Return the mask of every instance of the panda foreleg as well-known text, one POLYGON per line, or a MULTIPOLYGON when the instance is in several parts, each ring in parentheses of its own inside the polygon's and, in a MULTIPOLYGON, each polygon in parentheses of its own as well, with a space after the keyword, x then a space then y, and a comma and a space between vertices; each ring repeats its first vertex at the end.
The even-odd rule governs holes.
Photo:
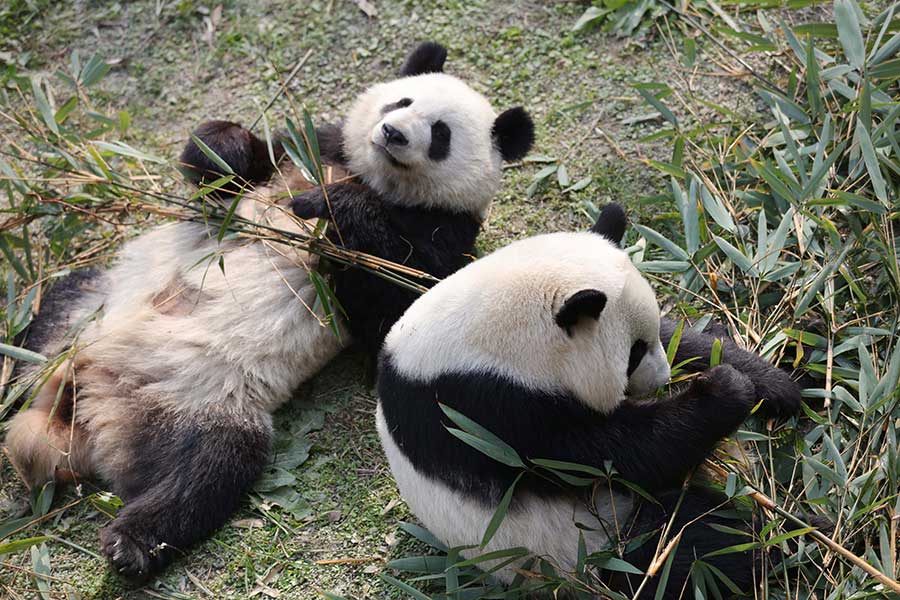
MULTIPOLYGON (((696 332, 685 326, 674 360, 675 365, 693 358, 682 367, 689 372, 701 372, 709 366, 713 345, 716 339, 720 339, 722 350, 721 362, 732 366, 750 378, 755 387, 755 398, 766 400, 762 408, 767 414, 788 416, 799 411, 801 399, 800 388, 785 371, 777 368, 758 355, 744 350, 728 338, 701 332, 696 332)), ((667 347, 680 321, 662 317, 660 323, 660 336, 663 346, 667 347)))
MULTIPOLYGON (((729 365, 719 365, 693 380, 687 389, 674 397, 665 400, 639 404, 625 404, 608 416, 600 429, 593 427, 596 441, 603 440, 602 454, 610 460, 624 478, 651 491, 679 486, 690 471, 700 465, 721 439, 733 432, 748 415, 753 405, 753 384, 748 378, 729 365)), ((594 465, 597 461, 583 462, 577 454, 568 460, 594 465)))
POLYGON ((136 431, 133 446, 136 450, 131 469, 113 488, 125 501, 125 505, 100 534, 102 551, 119 574, 130 580, 143 581, 160 570, 195 543, 204 539, 225 523, 239 506, 266 464, 272 437, 270 420, 236 415, 228 417, 218 415, 213 419, 197 423, 183 422, 168 426, 146 427, 136 431))
MULTIPOLYGON (((754 580, 754 571, 761 573, 761 565, 753 565, 762 555, 749 552, 738 552, 703 558, 708 554, 724 548, 753 541, 752 535, 758 528, 742 519, 720 516, 723 509, 728 507, 728 500, 725 496, 707 489, 691 487, 685 490, 674 490, 655 495, 658 504, 643 501, 635 509, 628 528, 628 537, 636 537, 651 531, 658 531, 656 535, 647 540, 639 547, 625 555, 625 560, 642 570, 646 570, 654 559, 661 533, 671 518, 672 526, 666 542, 681 531, 681 535, 670 569, 665 590, 661 598, 668 600, 691 595, 688 587, 694 562, 699 560, 711 565, 720 571, 745 593, 750 590, 754 580), (715 528, 710 525, 718 525, 748 533, 744 535, 715 528)), ((644 576, 618 574, 612 577, 611 587, 627 594, 636 592, 644 576)), ((660 582, 660 575, 649 579, 641 594, 641 598, 655 598, 660 582)))

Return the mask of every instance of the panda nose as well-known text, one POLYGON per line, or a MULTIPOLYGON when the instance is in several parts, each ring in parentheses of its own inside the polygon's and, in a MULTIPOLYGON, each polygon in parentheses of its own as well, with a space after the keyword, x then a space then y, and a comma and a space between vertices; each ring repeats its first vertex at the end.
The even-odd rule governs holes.
POLYGON ((388 124, 382 124, 382 130, 386 143, 398 146, 404 146, 408 144, 407 138, 396 128, 388 124))

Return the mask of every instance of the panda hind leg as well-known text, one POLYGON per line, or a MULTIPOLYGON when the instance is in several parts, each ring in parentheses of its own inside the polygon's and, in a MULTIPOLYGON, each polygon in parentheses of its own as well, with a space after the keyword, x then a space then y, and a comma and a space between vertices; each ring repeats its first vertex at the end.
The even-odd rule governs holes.
MULTIPOLYGON (((728 547, 753 541, 758 527, 741 519, 713 514, 728 511, 733 508, 721 493, 698 487, 690 487, 684 491, 674 490, 655 495, 658 505, 643 501, 635 508, 630 525, 629 537, 634 538, 651 531, 658 531, 656 535, 625 555, 625 560, 642 570, 646 570, 654 559, 660 535, 675 512, 669 539, 678 531, 682 532, 661 598, 668 600, 693 597, 691 578, 695 563, 701 561, 711 565, 722 573, 743 592, 751 591, 755 577, 761 574, 763 554, 750 551, 729 553, 703 559, 706 554, 728 547), (742 535, 715 528, 710 525, 719 525, 747 533, 742 535)), ((633 593, 641 583, 643 575, 614 574, 609 586, 624 593, 633 593)), ((661 567, 648 581, 640 597, 656 598, 662 571, 661 567)), ((731 594, 725 584, 713 575, 714 582, 727 597, 731 594)))
POLYGON ((77 406, 71 383, 67 377, 70 367, 68 360, 61 365, 52 373, 33 399, 30 407, 19 413, 10 421, 4 449, 17 473, 29 489, 39 488, 49 481, 75 482, 92 474, 87 436, 75 418, 77 406))
POLYGON ((101 550, 118 574, 135 583, 143 582, 161 570, 195 543, 203 540, 224 524, 237 509, 265 466, 271 443, 271 425, 269 420, 221 416, 199 422, 179 422, 157 416, 146 420, 136 430, 133 444, 134 456, 129 472, 113 489, 125 500, 125 505, 111 522, 100 531, 101 550))

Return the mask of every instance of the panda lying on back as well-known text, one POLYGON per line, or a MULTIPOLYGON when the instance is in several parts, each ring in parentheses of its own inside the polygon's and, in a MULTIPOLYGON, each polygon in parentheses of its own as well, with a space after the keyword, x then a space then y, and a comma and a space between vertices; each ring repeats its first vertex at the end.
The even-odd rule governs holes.
MULTIPOLYGON (((360 181, 335 183, 294 196, 292 211, 302 219, 323 218, 332 222, 327 237, 337 245, 419 269, 441 279, 470 262, 476 237, 501 180, 501 163, 526 156, 534 140, 534 126, 527 112, 518 106, 497 115, 487 100, 456 77, 442 73, 447 51, 436 43, 423 43, 407 59, 401 71, 402 79, 373 86, 356 100, 342 126, 328 125, 316 131, 323 158, 344 167, 360 181)), ((345 267, 334 272, 334 290, 348 318, 350 332, 372 355, 376 355, 388 330, 419 295, 357 268, 345 267)), ((213 122, 201 126, 195 134, 230 164, 246 180, 259 183, 271 176, 272 168, 265 143, 233 123, 213 122)), ((196 166, 196 177, 209 180, 219 177, 218 168, 191 142, 182 157, 182 163, 196 166)))
MULTIPOLYGON (((766 399, 761 408, 771 414, 793 414, 800 406, 799 388, 786 374, 724 339, 723 364, 702 373, 675 397, 637 402, 668 381, 670 374, 665 351, 675 324, 661 317, 651 288, 618 245, 626 227, 623 211, 615 204, 604 209, 591 233, 555 233, 518 241, 472 264, 436 285, 410 308, 388 334, 380 360, 377 428, 402 496, 421 522, 449 547, 476 546, 462 553, 473 556, 498 502, 520 472, 477 451, 449 434, 444 426, 453 426, 437 405, 442 402, 486 428, 526 458, 564 461, 602 468, 610 461, 622 477, 655 494, 661 505, 644 504, 640 509, 625 488, 587 490, 527 474, 520 480, 505 519, 484 552, 521 546, 571 572, 577 563, 579 532, 583 533, 588 553, 605 549, 620 536, 630 539, 664 526, 679 497, 685 476, 748 416, 758 399, 766 399)), ((748 539, 706 526, 720 522, 734 528, 736 524, 708 514, 726 500, 694 486, 685 492, 672 532, 700 517, 683 532, 663 598, 677 598, 695 557, 748 539)), ((686 368, 701 370, 708 366, 714 337, 685 330, 675 361, 698 357, 686 368)), ((707 559, 740 587, 752 581, 753 559, 739 552, 707 559)), ((624 558, 646 570, 660 532, 624 558)), ((497 573, 506 582, 516 574, 510 566, 497 573)), ((609 582, 623 591, 639 580, 609 582)))
MULTIPOLYGON (((35 384, 33 403, 12 420, 5 443, 14 467, 31 489, 49 482, 100 478, 126 505, 101 532, 101 549, 118 573, 136 580, 145 579, 225 523, 266 465, 272 436, 272 413, 305 381, 341 350, 341 342, 313 311, 317 294, 308 273, 318 265, 315 257, 293 247, 244 236, 217 241, 217 227, 181 221, 158 227, 125 244, 111 270, 80 273, 53 286, 29 334, 28 347, 52 357, 74 345, 64 334, 83 323, 72 351, 44 383, 35 384), (213 263, 220 253, 224 258, 224 272, 213 263)), ((374 87, 358 99, 343 130, 343 143, 334 144, 334 127, 324 131, 322 147, 328 159, 347 152, 347 165, 368 184, 335 184, 328 187, 340 232, 349 246, 446 276, 465 261, 500 179, 500 159, 522 156, 531 144, 532 124, 519 108, 496 117, 486 99, 452 76, 426 73, 441 68, 445 51, 428 43, 409 56, 400 79, 374 87), (390 137, 376 137, 393 123, 390 137), (384 150, 369 152, 377 142, 384 150)), ((337 281, 356 335, 377 347, 381 334, 413 299, 378 281, 347 270, 337 281)), ((245 179, 264 180, 271 171, 264 144, 233 123, 213 122, 200 128, 200 136, 245 179)), ((307 187, 299 171, 288 166, 277 182, 242 196, 236 212, 250 221, 298 232, 310 228, 279 203, 307 187)), ((211 177, 215 169, 192 143, 184 152, 185 162, 196 167, 195 180, 211 177)), ((297 212, 321 212, 319 190, 297 196, 297 212)))

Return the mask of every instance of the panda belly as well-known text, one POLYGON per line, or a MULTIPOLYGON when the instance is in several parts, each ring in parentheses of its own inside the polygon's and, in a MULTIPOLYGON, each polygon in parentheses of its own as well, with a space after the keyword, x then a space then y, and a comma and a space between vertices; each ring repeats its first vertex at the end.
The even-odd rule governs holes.
MULTIPOLYGON (((270 252, 259 242, 239 243, 224 249, 224 274, 217 264, 218 241, 198 224, 178 223, 155 228, 125 245, 115 266, 105 273, 101 310, 95 297, 84 296, 77 311, 88 323, 77 337, 76 350, 40 393, 51 407, 59 386, 65 386, 74 406, 57 414, 59 437, 66 449, 73 424, 78 447, 69 449, 83 458, 69 468, 80 476, 95 476, 113 484, 129 476, 135 457, 158 442, 153 431, 181 431, 195 424, 248 426, 258 431, 271 428, 271 413, 287 400, 300 384, 313 375, 340 351, 350 336, 337 337, 311 313, 316 295, 305 268, 290 257, 270 252)), ((29 484, 50 478, 60 461, 72 459, 50 450, 58 445, 26 420, 40 421, 40 415, 22 413, 22 427, 15 430, 24 464, 41 456, 40 472, 22 474, 29 484)))
MULTIPOLYGON (((618 493, 607 494, 598 489, 596 500, 597 516, 591 513, 581 500, 574 496, 542 497, 532 494, 517 494, 504 520, 489 543, 483 550, 477 548, 461 551, 462 557, 471 558, 487 552, 525 546, 533 555, 547 559, 564 572, 573 572, 577 563, 579 532, 583 533, 588 553, 606 549, 610 540, 608 533, 625 526, 634 505, 630 496, 618 493), (578 529, 578 523, 591 529, 578 529)), ((379 436, 401 495, 413 513, 429 531, 449 547, 479 545, 495 509, 452 489, 443 483, 419 473, 393 439, 379 404, 376 415, 376 422, 379 436)), ((523 559, 499 570, 494 575, 504 583, 510 583, 523 563, 523 559)), ((489 570, 504 559, 479 565, 485 570, 489 570)))

